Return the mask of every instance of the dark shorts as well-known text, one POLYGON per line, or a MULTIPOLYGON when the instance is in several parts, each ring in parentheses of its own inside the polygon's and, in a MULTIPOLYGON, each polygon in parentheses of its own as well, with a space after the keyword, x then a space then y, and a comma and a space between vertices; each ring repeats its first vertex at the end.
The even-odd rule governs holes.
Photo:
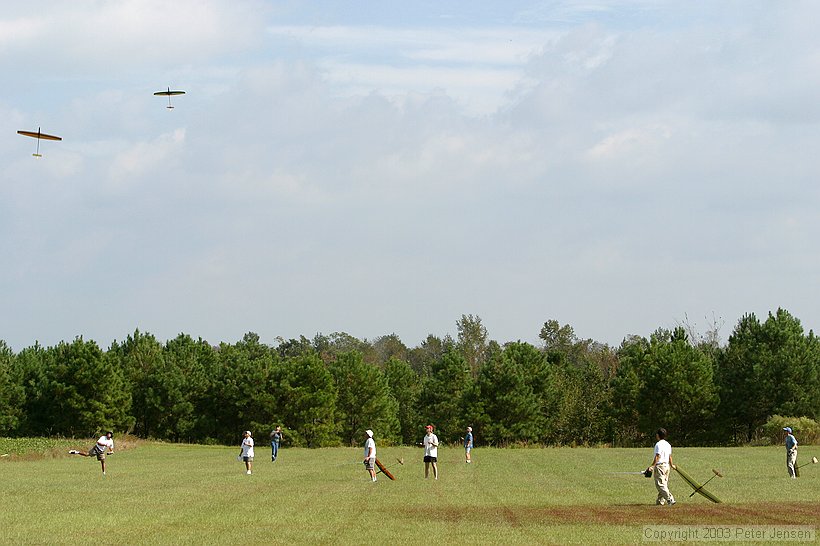
POLYGON ((425 456, 424 457, 423 462, 428 463, 436 463, 437 461, 437 457, 425 456))
POLYGON ((248 462, 253 462, 253 457, 244 456, 243 455, 242 460, 247 463, 248 462))

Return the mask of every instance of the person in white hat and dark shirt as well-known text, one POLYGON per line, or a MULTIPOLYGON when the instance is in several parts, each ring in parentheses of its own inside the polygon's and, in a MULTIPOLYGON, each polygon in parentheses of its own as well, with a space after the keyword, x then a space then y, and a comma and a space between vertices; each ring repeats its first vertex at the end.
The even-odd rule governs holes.
POLYGON ((786 465, 790 477, 794 479, 797 477, 796 471, 797 465, 797 447, 798 443, 790 427, 784 427, 783 430, 787 433, 785 441, 786 453, 786 465))
POLYGON ((473 446, 474 441, 472 431, 472 427, 468 426, 466 429, 466 433, 464 438, 465 458, 465 463, 470 464, 471 462, 471 453, 473 446))
POLYGON ((375 468, 376 454, 376 446, 373 437, 373 431, 369 429, 365 431, 366 439, 364 450, 364 458, 363 462, 366 469, 370 474, 372 482, 376 482, 377 480, 375 468))

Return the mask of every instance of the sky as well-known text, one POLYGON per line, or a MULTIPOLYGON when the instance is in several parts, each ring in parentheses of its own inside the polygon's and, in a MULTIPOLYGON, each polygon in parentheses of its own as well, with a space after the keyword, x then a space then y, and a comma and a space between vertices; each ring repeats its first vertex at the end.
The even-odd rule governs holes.
POLYGON ((183 333, 218 344, 256 331, 263 342, 343 331, 362 340, 395 333, 411 348, 430 335, 455 337, 461 315, 478 315, 493 340, 538 342, 539 330, 548 319, 572 326, 578 337, 618 346, 625 337, 686 324, 699 333, 717 327, 724 343, 742 316, 752 312, 760 319, 782 307, 800 320, 806 332, 820 327, 820 100, 820 3, 797 1, 658 2, 653 0, 385 2, 218 0, 36 0, 4 4, 0 21, 0 338, 17 352, 37 342, 48 346, 80 336, 106 347, 139 329, 165 341, 183 333), (16 133, 40 129, 64 139, 39 143, 16 133), (170 88, 187 92, 169 101, 152 93, 170 88))

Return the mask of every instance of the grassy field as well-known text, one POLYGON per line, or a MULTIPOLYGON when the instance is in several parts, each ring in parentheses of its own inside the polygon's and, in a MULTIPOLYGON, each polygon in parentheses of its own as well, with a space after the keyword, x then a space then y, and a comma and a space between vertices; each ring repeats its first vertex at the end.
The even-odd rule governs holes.
MULTIPOLYGON (((245 475, 243 464, 235 461, 239 448, 120 442, 118 452, 108 459, 108 476, 102 478, 97 460, 73 456, 0 458, 0 541, 4 544, 103 542, 146 544, 306 543, 445 544, 460 542, 485 544, 640 543, 644 525, 816 525, 820 517, 820 465, 806 466, 799 481, 787 479, 783 448, 674 448, 674 460, 700 481, 710 477, 712 468, 719 468, 726 477, 713 480, 707 487, 724 501, 718 506, 699 496, 689 498, 690 488, 674 474, 669 484, 679 503, 673 507, 656 507, 654 482, 641 476, 613 473, 642 470, 651 460, 651 449, 475 449, 473 465, 465 465, 461 448, 440 448, 440 480, 424 480, 421 449, 409 447, 379 448, 379 459, 397 474, 395 483, 380 475, 378 483, 371 483, 361 464, 361 449, 282 449, 277 463, 271 463, 267 447, 258 445, 253 476, 245 475)), ((800 462, 807 462, 820 448, 801 447, 800 462)), ((73 447, 88 448, 90 440, 73 447)))

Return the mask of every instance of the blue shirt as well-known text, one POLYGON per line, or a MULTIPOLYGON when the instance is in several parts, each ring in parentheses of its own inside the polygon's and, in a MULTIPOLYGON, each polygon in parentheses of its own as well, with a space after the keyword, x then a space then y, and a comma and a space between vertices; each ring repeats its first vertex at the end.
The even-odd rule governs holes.
POLYGON ((797 441, 793 435, 792 434, 788 434, 786 438, 786 443, 785 443, 787 451, 789 451, 793 449, 793 448, 797 446, 797 441))
POLYGON ((471 432, 468 432, 465 438, 464 448, 472 448, 473 446, 473 436, 471 432))

